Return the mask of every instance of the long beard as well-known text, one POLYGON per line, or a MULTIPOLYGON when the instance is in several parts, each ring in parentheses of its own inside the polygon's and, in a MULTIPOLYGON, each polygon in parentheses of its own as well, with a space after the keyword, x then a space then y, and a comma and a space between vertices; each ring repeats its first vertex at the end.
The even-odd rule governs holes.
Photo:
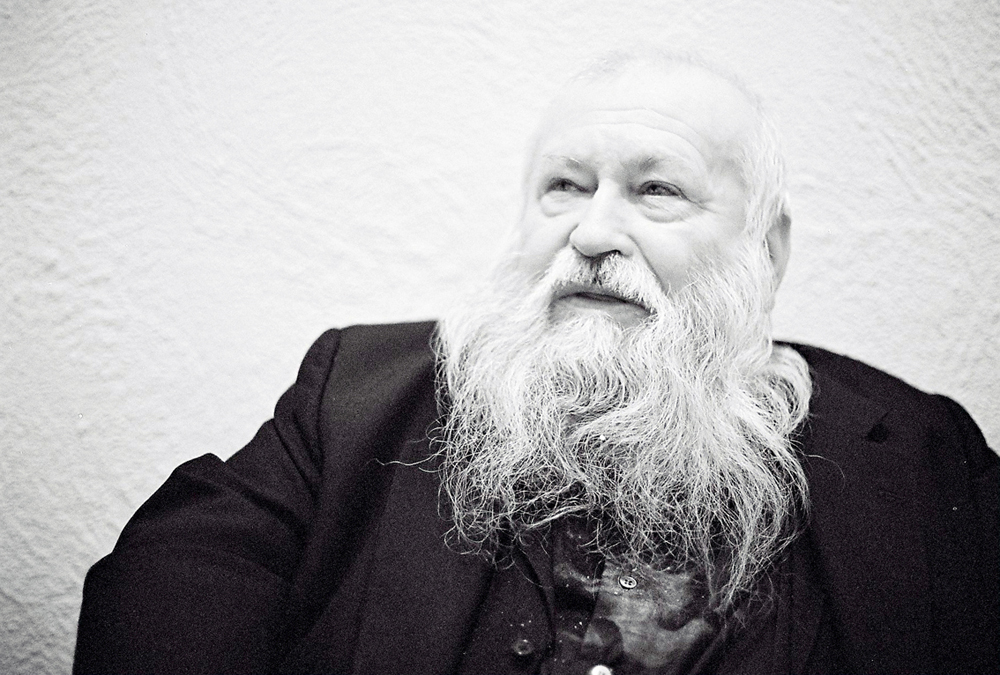
POLYGON ((725 609, 748 590, 789 541, 806 506, 806 483, 790 438, 806 411, 811 388, 806 364, 794 350, 772 346, 769 331, 771 273, 765 252, 748 246, 734 263, 710 271, 668 298, 648 269, 615 255, 596 264, 567 249, 558 255, 542 280, 533 283, 512 269, 500 270, 488 295, 444 322, 440 338, 441 390, 450 410, 442 431, 442 487, 460 545, 493 554, 564 517, 581 514, 597 525, 591 547, 623 566, 682 567, 706 577, 716 606, 725 609), (638 325, 624 328, 601 312, 581 312, 557 319, 550 310, 554 291, 567 282, 597 283, 650 309, 650 316, 638 325))

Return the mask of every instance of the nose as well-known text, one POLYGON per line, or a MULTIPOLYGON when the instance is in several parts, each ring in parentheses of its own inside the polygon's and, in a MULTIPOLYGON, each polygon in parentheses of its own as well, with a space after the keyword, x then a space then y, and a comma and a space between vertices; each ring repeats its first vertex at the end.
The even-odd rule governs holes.
POLYGON ((626 200, 615 194, 610 187, 600 186, 594 193, 569 237, 570 244, 582 255, 589 258, 596 258, 615 253, 631 256, 633 252, 633 243, 626 231, 627 207, 626 200))

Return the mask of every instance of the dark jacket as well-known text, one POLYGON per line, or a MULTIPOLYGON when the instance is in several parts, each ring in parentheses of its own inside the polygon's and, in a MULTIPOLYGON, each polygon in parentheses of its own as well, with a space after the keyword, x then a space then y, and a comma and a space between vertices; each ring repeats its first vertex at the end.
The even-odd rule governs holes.
MULTIPOLYGON (((448 672, 456 669, 494 572, 481 558, 453 553, 443 542, 448 525, 438 512, 438 483, 427 435, 438 415, 434 386, 435 364, 429 345, 434 323, 357 327, 325 333, 308 352, 294 385, 279 401, 274 416, 245 448, 225 462, 210 454, 183 464, 130 520, 113 552, 90 569, 85 585, 75 664, 75 672, 300 672, 419 673, 448 672)), ((852 672, 1000 672, 1000 535, 998 531, 998 460, 965 410, 947 398, 928 395, 859 362, 812 347, 793 345, 810 363, 815 391, 801 440, 812 506, 808 529, 800 544, 809 564, 795 573, 793 602, 784 605, 760 669, 786 673, 806 669, 824 621, 825 649, 835 656, 836 669, 852 672)), ((534 663, 488 663, 481 669, 530 670, 534 663)), ((544 620, 527 629, 538 645, 549 638, 544 620)), ((538 592, 529 610, 545 617, 545 593, 538 592)))

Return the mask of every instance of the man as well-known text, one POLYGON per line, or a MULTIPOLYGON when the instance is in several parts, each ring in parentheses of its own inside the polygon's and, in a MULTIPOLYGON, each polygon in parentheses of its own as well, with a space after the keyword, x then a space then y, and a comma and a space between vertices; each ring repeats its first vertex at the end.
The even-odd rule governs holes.
POLYGON ((768 315, 789 254, 789 220, 775 135, 752 96, 737 83, 694 61, 655 56, 610 59, 576 79, 548 110, 532 149, 516 246, 489 286, 444 323, 357 327, 325 334, 307 355, 295 384, 251 443, 225 463, 209 455, 182 465, 129 523, 114 551, 88 574, 77 647, 77 672, 451 672, 478 673, 995 672, 998 667, 998 461, 958 404, 922 393, 867 366, 815 348, 771 343, 768 315))

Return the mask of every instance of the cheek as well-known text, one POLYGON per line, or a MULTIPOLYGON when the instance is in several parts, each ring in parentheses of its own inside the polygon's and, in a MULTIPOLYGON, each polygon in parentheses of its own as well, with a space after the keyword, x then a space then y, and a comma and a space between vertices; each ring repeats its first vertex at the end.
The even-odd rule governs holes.
POLYGON ((531 218, 526 218, 521 223, 517 240, 517 266, 523 271, 538 275, 544 272, 556 253, 568 244, 568 232, 552 223, 541 223, 533 222, 531 218))
POLYGON ((674 242, 674 246, 656 246, 650 247, 642 252, 650 268, 659 281, 665 293, 675 293, 685 286, 690 279, 697 256, 686 242, 674 242))
POLYGON ((689 283, 700 270, 723 259, 729 243, 710 236, 703 230, 664 234, 648 238, 641 248, 643 255, 650 268, 656 276, 665 292, 677 292, 689 283))

